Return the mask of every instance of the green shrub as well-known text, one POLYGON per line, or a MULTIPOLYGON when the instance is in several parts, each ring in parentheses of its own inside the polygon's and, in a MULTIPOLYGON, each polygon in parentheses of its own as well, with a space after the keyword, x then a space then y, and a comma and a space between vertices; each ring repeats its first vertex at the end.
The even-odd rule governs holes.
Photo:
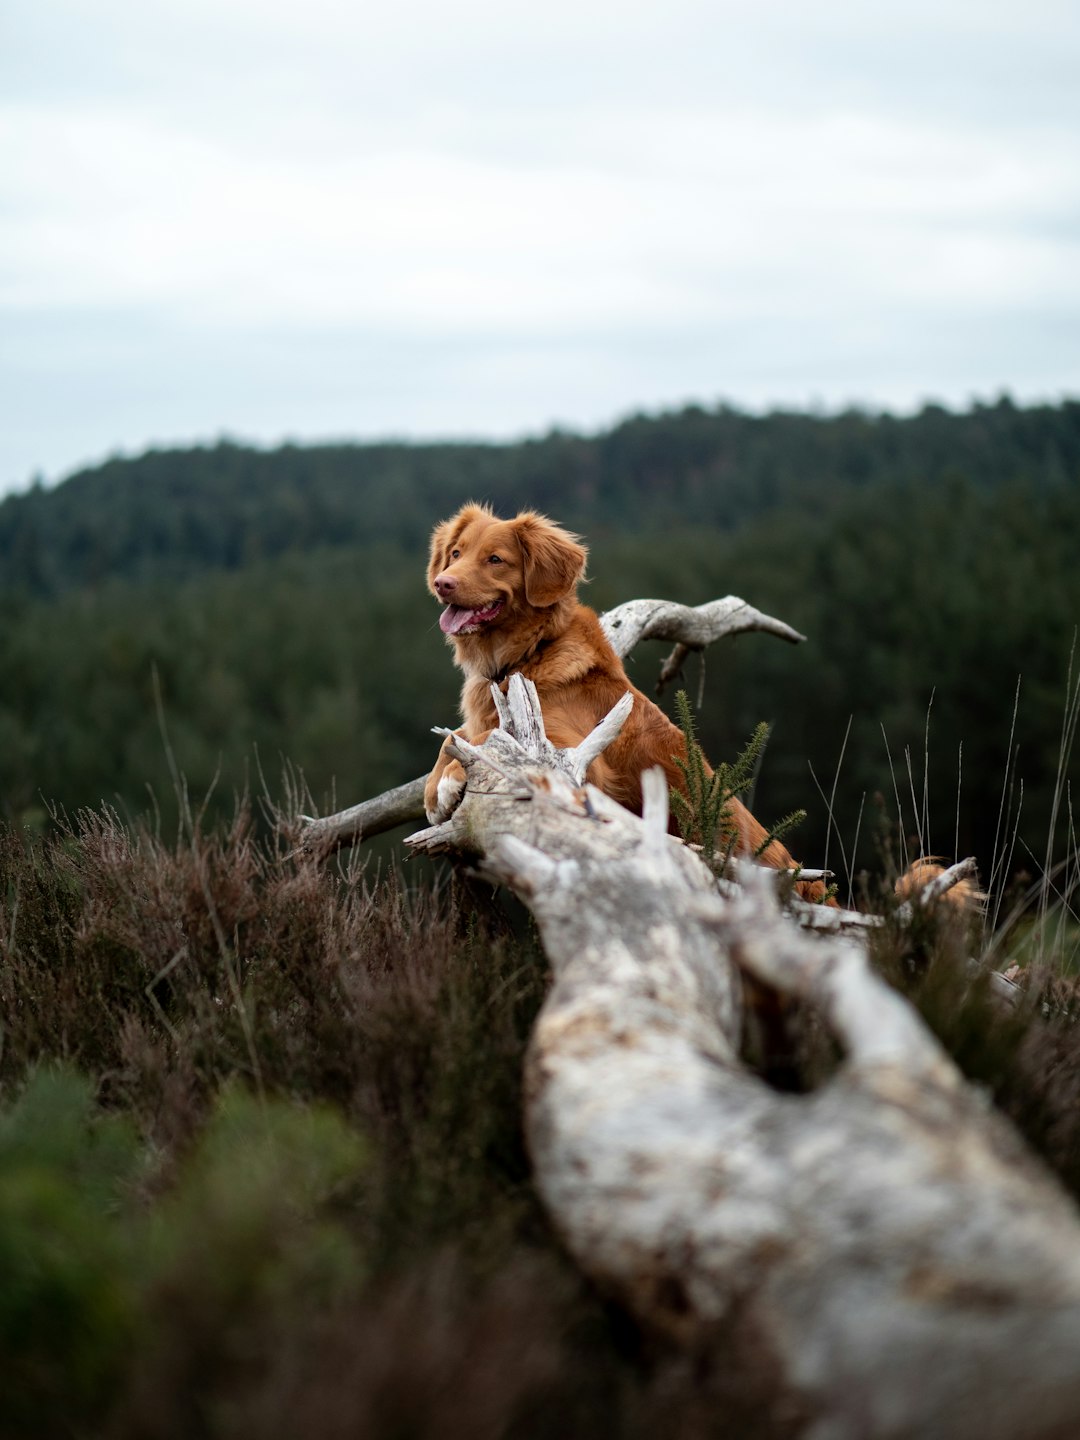
POLYGON ((4 1382, 0 1387, 0 1433, 51 1434, 79 1418, 90 1420, 102 1409, 121 1375, 135 1328, 137 1249, 129 1229, 119 1218, 136 1172, 140 1154, 133 1126, 125 1117, 99 1113, 90 1082, 67 1068, 43 1067, 32 1073, 21 1095, 0 1114, 0 1350, 4 1357, 4 1382))

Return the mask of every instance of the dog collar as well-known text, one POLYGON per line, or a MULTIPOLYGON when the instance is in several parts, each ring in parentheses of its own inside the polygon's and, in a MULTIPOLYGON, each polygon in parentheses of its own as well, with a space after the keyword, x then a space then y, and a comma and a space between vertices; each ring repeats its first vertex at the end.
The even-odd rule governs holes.
POLYGON ((510 675, 521 670, 523 666, 540 655, 552 642, 555 637, 547 637, 540 640, 529 650, 513 661, 503 666, 496 672, 488 677, 490 682, 501 687, 505 685, 510 675))

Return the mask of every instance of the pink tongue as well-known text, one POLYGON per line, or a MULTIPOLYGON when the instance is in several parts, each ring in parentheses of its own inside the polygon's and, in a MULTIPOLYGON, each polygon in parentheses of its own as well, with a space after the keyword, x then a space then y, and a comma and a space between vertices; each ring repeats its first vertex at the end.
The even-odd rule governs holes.
POLYGON ((470 621, 476 612, 473 610, 455 606, 451 604, 447 606, 440 616, 439 624, 442 631, 448 635, 455 634, 470 621))

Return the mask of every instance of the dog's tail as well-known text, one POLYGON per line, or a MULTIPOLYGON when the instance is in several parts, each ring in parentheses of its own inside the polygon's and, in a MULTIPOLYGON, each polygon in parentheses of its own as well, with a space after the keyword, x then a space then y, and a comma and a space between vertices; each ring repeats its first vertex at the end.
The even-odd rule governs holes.
MULTIPOLYGON (((914 860, 897 880, 894 889, 896 896, 900 901, 917 900, 933 882, 947 872, 941 856, 925 856, 914 860)), ((973 915, 981 912, 988 897, 980 888, 976 879, 963 877, 942 892, 938 898, 953 909, 956 915, 973 915)))

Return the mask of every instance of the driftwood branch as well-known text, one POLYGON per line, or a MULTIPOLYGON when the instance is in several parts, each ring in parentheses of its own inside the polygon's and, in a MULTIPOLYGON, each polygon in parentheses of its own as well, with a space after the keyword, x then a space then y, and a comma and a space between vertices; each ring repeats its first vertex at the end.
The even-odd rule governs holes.
POLYGON ((357 843, 361 838, 368 839, 408 822, 424 818, 423 796, 426 777, 422 776, 328 817, 299 816, 293 828, 293 838, 298 850, 319 857, 327 856, 340 847, 357 843))
POLYGON ((625 658, 642 639, 674 641, 674 647, 662 664, 656 688, 658 694, 680 672, 689 654, 703 650, 717 639, 754 631, 770 634, 793 643, 801 643, 807 638, 783 622, 757 610, 739 597, 727 596, 696 607, 688 607, 670 601, 641 599, 628 602, 601 616, 601 623, 616 652, 625 658))
POLYGON ((771 881, 749 866, 725 897, 694 853, 668 836, 665 787, 650 778, 642 820, 576 784, 565 755, 547 764, 510 716, 483 747, 458 749, 469 780, 461 806, 447 822, 410 837, 414 849, 458 853, 524 898, 536 916, 555 979, 531 1039, 525 1082, 526 1125, 538 1188, 571 1254, 596 1283, 696 1354, 760 1382, 763 1429, 833 1440, 939 1436, 954 1440, 1044 1440, 1080 1433, 1080 1221, 1072 1204, 980 1095, 970 1089, 912 1009, 871 972, 858 936, 810 934, 780 910, 771 881), (740 1061, 740 969, 816 1008, 845 1056, 835 1076, 808 1096, 771 1090, 740 1061))
MULTIPOLYGON (((693 608, 664 600, 637 599, 625 603, 600 616, 601 624, 619 657, 625 659, 641 640, 652 639, 675 641, 677 647, 662 665, 660 687, 675 674, 689 650, 700 650, 717 640, 749 631, 768 633, 797 644, 806 638, 782 621, 757 610, 738 597, 727 596, 693 608)), ((328 817, 300 816, 292 829, 297 849, 321 858, 346 845, 355 844, 403 824, 424 819, 423 793, 426 776, 421 777, 328 817)))

